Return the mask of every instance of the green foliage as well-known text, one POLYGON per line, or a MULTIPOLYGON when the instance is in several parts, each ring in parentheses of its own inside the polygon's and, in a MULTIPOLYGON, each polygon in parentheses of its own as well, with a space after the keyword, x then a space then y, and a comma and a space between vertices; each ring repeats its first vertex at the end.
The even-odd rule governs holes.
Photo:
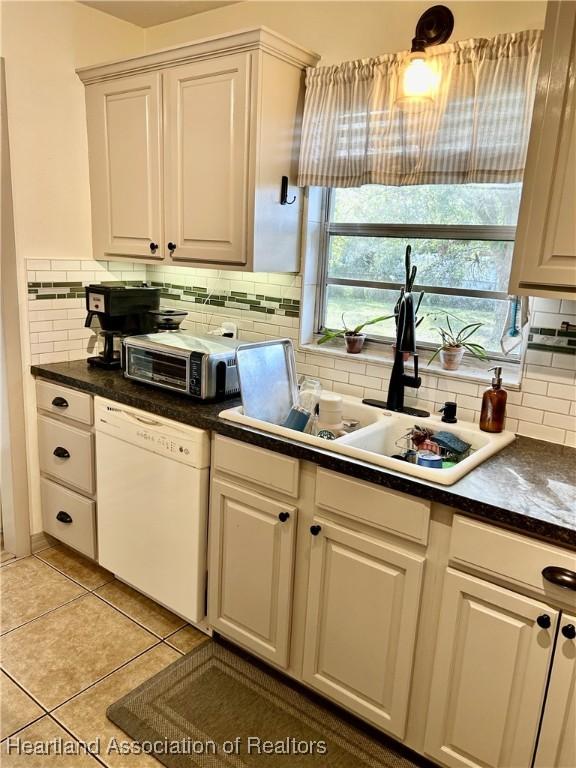
POLYGON ((322 344, 333 339, 345 336, 358 336, 366 326, 379 323, 394 317, 394 315, 380 316, 364 321, 353 328, 349 328, 346 324, 344 317, 344 313, 342 313, 342 322, 343 328, 338 330, 326 330, 324 334, 317 342, 318 344, 322 344))
POLYGON ((428 365, 432 362, 441 350, 453 348, 464 348, 475 357, 482 360, 488 359, 485 349, 481 345, 468 341, 480 328, 483 324, 478 322, 467 324, 458 331, 455 331, 450 323, 450 318, 447 314, 446 319, 446 327, 438 326, 436 330, 440 336, 442 342, 440 346, 434 353, 430 359, 428 365))
MULTIPOLYGON (((455 314, 465 323, 481 322, 478 337, 486 349, 497 350, 506 317, 507 300, 465 296, 467 289, 506 292, 514 243, 506 241, 439 239, 432 237, 416 238, 331 236, 328 261, 329 277, 404 284, 404 254, 407 244, 413 245, 412 260, 418 266, 417 285, 459 288, 463 295, 444 295, 427 291, 420 314, 429 316, 418 329, 419 341, 433 342, 436 336, 431 313, 455 314)), ((481 185, 437 185, 402 187, 365 186, 359 188, 334 190, 332 220, 339 223, 352 223, 513 226, 516 222, 521 188, 520 184, 485 184, 481 185)), ((337 328, 342 311, 352 312, 360 319, 392 312, 397 296, 397 291, 364 287, 330 285, 327 292, 325 328, 337 328)), ((382 322, 374 326, 373 333, 387 337, 395 336, 394 324, 382 322)))

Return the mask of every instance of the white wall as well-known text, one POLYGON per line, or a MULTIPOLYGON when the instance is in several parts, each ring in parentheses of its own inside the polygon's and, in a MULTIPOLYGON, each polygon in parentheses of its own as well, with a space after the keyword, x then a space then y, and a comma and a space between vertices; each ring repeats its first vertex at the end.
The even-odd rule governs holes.
MULTIPOLYGON (((293 0, 289 2, 243 2, 154 27, 149 28, 146 33, 148 50, 167 47, 212 35, 263 24, 322 55, 322 64, 331 64, 357 58, 364 58, 409 48, 417 20, 423 11, 434 4, 428 0, 424 2, 314 2, 307 0, 293 0)), ((489 37, 504 32, 533 28, 543 28, 546 2, 477 0, 473 2, 447 2, 455 17, 454 40, 476 37, 489 37)))
MULTIPOLYGON (((22 339, 28 339, 26 258, 45 259, 88 259, 92 258, 88 163, 84 87, 75 74, 76 67, 140 53, 146 49, 143 29, 69 0, 63 2, 11 0, 1 4, 2 54, 5 58, 8 124, 11 154, 15 236, 15 257, 17 261, 22 339)), ((31 533, 42 530, 39 501, 34 391, 32 378, 27 374, 30 361, 30 347, 24 344, 23 355, 27 447, 29 467, 31 533)))
POLYGON ((91 231, 84 87, 74 72, 76 67, 142 52, 144 45, 144 33, 142 29, 74 2, 31 2, 12 0, 2 4, 3 52, 6 62, 7 97, 11 154, 17 254, 19 258, 89 258, 91 254, 91 231))

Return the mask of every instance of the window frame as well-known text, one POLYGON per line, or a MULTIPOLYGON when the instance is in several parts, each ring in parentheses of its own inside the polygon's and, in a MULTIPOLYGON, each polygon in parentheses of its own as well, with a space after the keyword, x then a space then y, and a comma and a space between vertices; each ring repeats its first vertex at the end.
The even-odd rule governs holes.
MULTIPOLYGON (((318 293, 315 318, 315 330, 319 335, 325 331, 324 320, 326 316, 327 292, 328 285, 337 285, 396 290, 400 291, 401 283, 345 278, 329 278, 328 273, 328 262, 331 236, 362 237, 390 237, 423 239, 478 240, 514 242, 517 226, 386 224, 335 223, 331 221, 334 197, 333 188, 328 188, 323 196, 322 209, 322 222, 319 245, 318 272, 318 293)), ((465 296, 473 298, 489 298, 505 300, 511 296, 508 292, 498 291, 467 290, 438 286, 423 286, 416 283, 413 287, 414 294, 423 291, 435 294, 465 296)), ((490 360, 505 361, 514 364, 521 363, 521 355, 507 356, 500 352, 490 352, 490 360)), ((387 345, 395 342, 394 337, 371 335, 367 333, 366 339, 373 343, 387 345)), ((418 341, 418 348, 425 350, 435 350, 438 346, 430 342, 418 341)))

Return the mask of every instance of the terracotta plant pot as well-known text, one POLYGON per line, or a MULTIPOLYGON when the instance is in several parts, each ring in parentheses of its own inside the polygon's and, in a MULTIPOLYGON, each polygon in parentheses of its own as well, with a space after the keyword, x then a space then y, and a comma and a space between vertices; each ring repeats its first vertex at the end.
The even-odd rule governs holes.
POLYGON ((458 370, 464 354, 464 347, 450 347, 440 350, 440 359, 443 370, 458 370))
MULTIPOLYGON (((403 352, 403 361, 405 362, 409 360, 410 356, 410 352, 403 352)), ((392 346, 392 354, 393 358, 395 358, 396 352, 396 346, 394 343, 392 346)))
POLYGON ((347 352, 351 354, 355 354, 360 353, 363 347, 366 338, 366 334, 347 334, 344 336, 346 344, 347 352))

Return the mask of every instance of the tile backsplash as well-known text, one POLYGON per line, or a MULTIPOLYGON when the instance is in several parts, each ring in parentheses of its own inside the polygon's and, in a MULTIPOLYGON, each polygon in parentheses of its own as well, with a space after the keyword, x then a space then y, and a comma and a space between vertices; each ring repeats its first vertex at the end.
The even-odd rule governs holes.
MULTIPOLYGON (((297 346, 300 318, 301 276, 271 273, 243 273, 219 270, 119 262, 28 260, 29 321, 31 362, 42 363, 79 359, 95 353, 98 342, 93 332, 84 328, 85 312, 83 286, 92 282, 138 282, 146 280, 161 287, 161 304, 185 309, 190 313, 182 326, 201 333, 217 329, 224 320, 237 323, 240 338, 249 341, 281 337, 291 337, 297 346)), ((523 367, 520 391, 508 390, 507 428, 527 436, 576 447, 576 334, 570 326, 576 324, 576 301, 535 298, 530 325, 530 334, 523 367)), ((385 364, 354 359, 344 354, 328 354, 323 350, 301 350, 296 353, 298 372, 319 378, 326 389, 356 396, 385 399, 391 368, 385 364)), ((418 398, 407 398, 407 403, 437 411, 446 400, 457 400, 461 419, 478 421, 483 385, 444 373, 424 371, 418 398)))

